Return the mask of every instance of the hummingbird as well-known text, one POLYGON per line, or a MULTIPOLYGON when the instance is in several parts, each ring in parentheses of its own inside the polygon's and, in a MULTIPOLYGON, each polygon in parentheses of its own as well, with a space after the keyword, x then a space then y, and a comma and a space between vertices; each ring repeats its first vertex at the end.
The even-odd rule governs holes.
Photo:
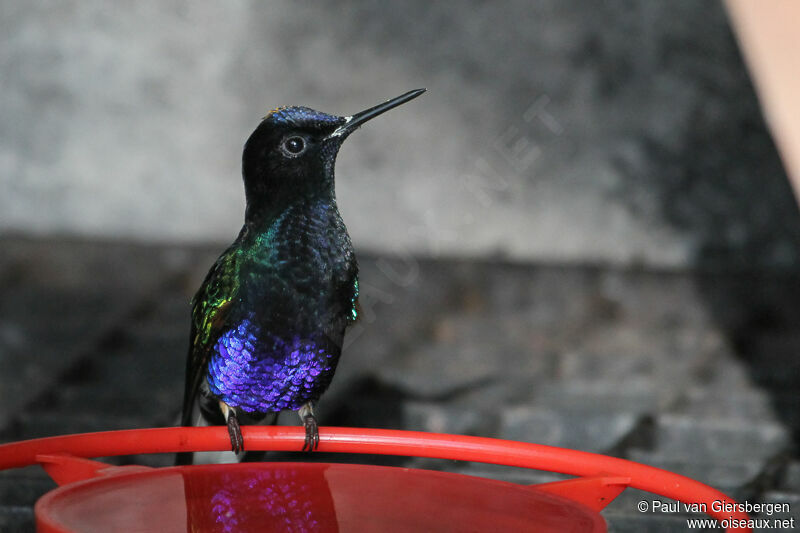
MULTIPOLYGON (((234 242, 219 256, 192 300, 190 344, 188 352, 181 424, 185 426, 208 425, 227 425, 232 451, 238 454, 245 449, 240 424, 259 424, 285 410, 296 410, 306 431, 302 450, 314 451, 319 443, 318 423, 312 408, 330 384, 340 358, 346 328, 358 318, 358 267, 351 241, 336 204, 334 174, 335 161, 341 145, 349 135, 367 121, 422 94, 426 89, 417 89, 350 116, 335 116, 299 106, 276 108, 266 115, 245 143, 241 162, 246 201, 244 224, 234 242)), ((178 464, 192 463, 192 454, 178 454, 178 464)))

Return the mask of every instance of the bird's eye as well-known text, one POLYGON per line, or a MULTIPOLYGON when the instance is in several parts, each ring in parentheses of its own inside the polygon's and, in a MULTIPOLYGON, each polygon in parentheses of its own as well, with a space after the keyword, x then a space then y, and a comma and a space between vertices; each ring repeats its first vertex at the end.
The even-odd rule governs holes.
POLYGON ((290 157, 295 157, 301 154, 306 148, 306 144, 303 138, 299 136, 293 136, 284 140, 281 146, 285 154, 290 157))

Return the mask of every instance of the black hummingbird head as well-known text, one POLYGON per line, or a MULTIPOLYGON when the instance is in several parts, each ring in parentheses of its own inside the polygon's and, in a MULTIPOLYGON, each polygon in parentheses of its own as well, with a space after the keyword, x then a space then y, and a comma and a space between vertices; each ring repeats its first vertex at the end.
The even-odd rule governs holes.
POLYGON ((426 89, 417 89, 351 116, 345 117, 326 114, 306 107, 281 107, 270 112, 262 121, 246 142, 243 154, 243 173, 249 215, 265 209, 280 209, 294 202, 313 195, 333 191, 334 164, 340 146, 346 137, 365 122, 422 94, 426 89))

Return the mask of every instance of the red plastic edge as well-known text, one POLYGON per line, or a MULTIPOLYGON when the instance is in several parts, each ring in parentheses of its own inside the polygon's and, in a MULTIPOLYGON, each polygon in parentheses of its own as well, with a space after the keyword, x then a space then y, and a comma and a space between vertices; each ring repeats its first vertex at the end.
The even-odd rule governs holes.
POLYGON ((62 453, 54 454, 37 455, 36 460, 46 472, 59 486, 73 483, 106 475, 113 475, 119 473, 124 473, 154 470, 150 467, 137 465, 119 466, 114 466, 103 462, 91 460, 62 453))
POLYGON ((63 454, 42 454, 36 456, 36 460, 53 480, 59 485, 63 485, 99 476, 101 471, 105 469, 112 468, 110 465, 100 462, 63 454))
POLYGON ((538 490, 561 496, 580 503, 598 512, 602 510, 608 505, 631 484, 630 478, 622 477, 585 477, 530 486, 538 490))
MULTIPOLYGON (((748 515, 742 511, 726 512, 713 510, 712 503, 735 504, 733 500, 721 492, 697 481, 668 471, 622 459, 585 452, 542 445, 487 438, 394 430, 324 427, 319 429, 320 441, 318 452, 357 453, 425 457, 498 464, 555 472, 584 477, 612 476, 630 478, 629 486, 686 503, 705 503, 709 516, 718 520, 733 519, 739 521, 748 521, 748 515)), ((178 427, 100 432, 37 439, 0 445, 0 470, 37 464, 36 455, 65 454, 84 458, 124 455, 194 451, 222 451, 230 449, 230 440, 225 427, 184 428, 178 427)), ((300 451, 306 438, 304 428, 279 426, 243 426, 242 430, 247 450, 300 451)), ((728 528, 727 531, 752 531, 748 528, 728 528)))

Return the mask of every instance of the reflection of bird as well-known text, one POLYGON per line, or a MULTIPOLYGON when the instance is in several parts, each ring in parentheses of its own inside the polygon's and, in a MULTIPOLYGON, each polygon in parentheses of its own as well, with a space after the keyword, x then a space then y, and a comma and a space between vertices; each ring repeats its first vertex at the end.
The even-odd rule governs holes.
MULTIPOLYGON (((346 326, 356 318, 358 293, 357 266, 350 239, 335 203, 334 164, 339 148, 346 137, 364 122, 425 92, 421 88, 349 117, 332 116, 303 107, 281 107, 269 113, 246 142, 243 154, 243 174, 247 204, 244 225, 235 242, 217 259, 193 300, 191 342, 188 356, 182 425, 227 424, 233 452, 242 452, 243 442, 239 422, 256 423, 281 410, 297 410, 306 428, 305 450, 314 450, 318 443, 318 429, 312 406, 330 383, 339 358, 346 326)), ((181 454, 179 464, 191 461, 191 455, 181 454)))
POLYGON ((278 463, 263 463, 259 465, 248 465, 247 470, 231 464, 224 469, 209 468, 183 472, 184 492, 186 504, 186 532, 282 532, 329 533, 338 531, 337 516, 331 491, 324 469, 308 468, 303 465, 282 466, 278 463))

